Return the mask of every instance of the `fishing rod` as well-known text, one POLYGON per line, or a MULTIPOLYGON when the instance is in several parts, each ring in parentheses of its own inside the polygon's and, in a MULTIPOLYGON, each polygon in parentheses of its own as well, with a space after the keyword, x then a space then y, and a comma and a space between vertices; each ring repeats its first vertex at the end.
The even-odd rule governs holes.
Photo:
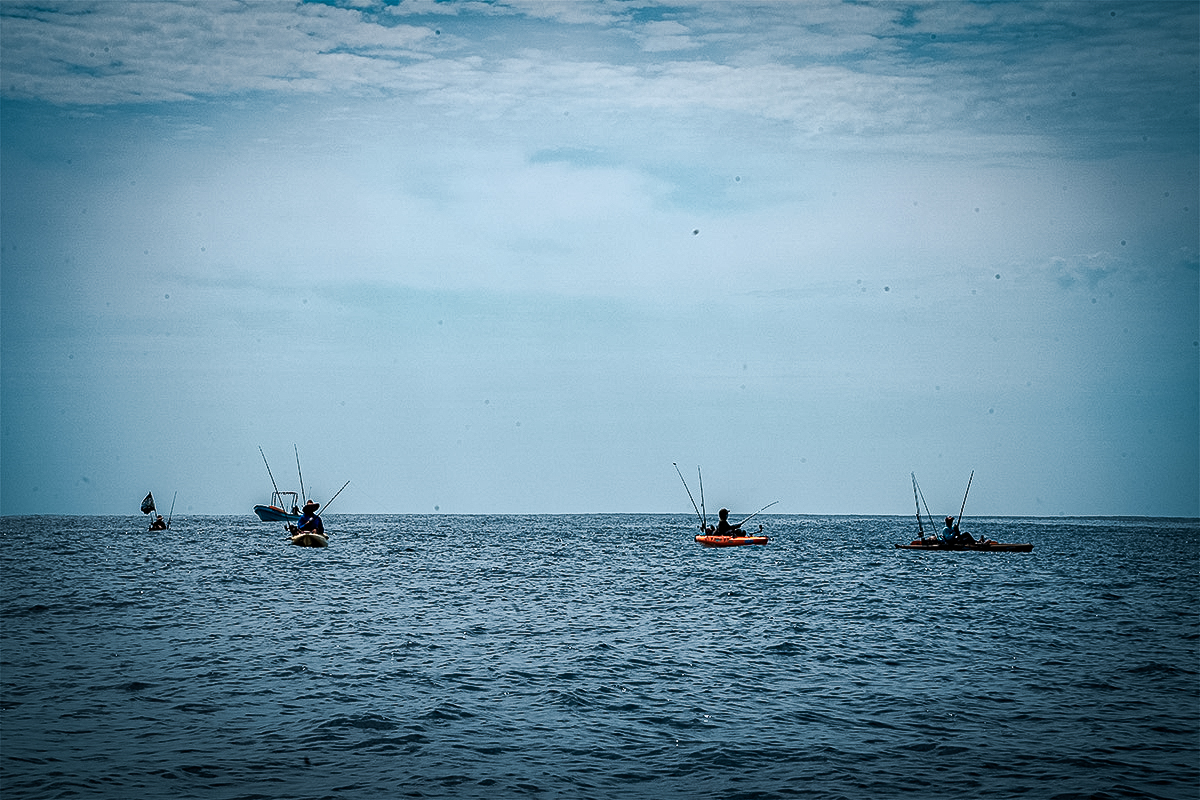
POLYGON ((338 495, 340 495, 341 491, 349 485, 350 481, 347 481, 330 500, 325 503, 325 511, 327 512, 329 506, 338 495))
POLYGON ((294 449, 296 456, 297 469, 301 488, 301 497, 306 499, 306 494, 303 481, 302 474, 300 467, 300 463, 297 446, 294 443, 294 449))
POLYGON ((679 476, 684 485, 690 499, 697 514, 698 519, 703 527, 704 523, 704 519, 699 510, 687 484, 685 479, 683 478, 682 474, 677 465, 677 463, 673 462, 679 476))
POLYGON ((928 508, 927 502, 923 495, 923 491, 920 491, 918 486, 918 491, 920 495, 921 502, 924 507, 926 512, 926 516, 931 520, 931 525, 934 519, 932 514, 928 508))
POLYGON ((275 493, 278 494, 278 488, 275 482, 268 463, 262 449, 260 445, 259 448, 270 478, 272 482, 275 493))
POLYGON ((918 523, 920 537, 923 541, 925 537, 921 517, 920 501, 919 503, 917 483, 915 479, 915 473, 910 473, 912 477, 912 483, 914 491, 914 500, 916 507, 916 516, 918 523))
POLYGON ((706 512, 704 498, 702 478, 700 467, 697 467, 698 474, 699 488, 701 496, 701 511, 702 517, 701 524, 703 529, 707 531, 706 512))
POLYGON ((173 514, 173 510, 177 496, 177 491, 173 494, 173 499, 167 522, 167 529, 170 529, 170 525, 173 514))
POLYGON ((961 521, 963 511, 965 509, 965 505, 973 477, 973 471, 972 471, 969 479, 968 484, 962 505, 960 508, 960 513, 955 523, 956 528, 961 521))
POLYGON ((780 501, 773 501, 773 502, 765 506, 749 516, 744 519, 733 527, 737 528, 743 525, 751 519, 764 511, 769 508, 777 504, 780 501))
MULTIPOLYGON (((923 491, 920 490, 918 485, 916 488, 920 498, 921 503, 925 510, 926 516, 930 519, 932 525, 934 518, 931 512, 928 507, 927 502, 923 495, 923 491)), ((914 480, 915 483, 915 477, 914 480)))

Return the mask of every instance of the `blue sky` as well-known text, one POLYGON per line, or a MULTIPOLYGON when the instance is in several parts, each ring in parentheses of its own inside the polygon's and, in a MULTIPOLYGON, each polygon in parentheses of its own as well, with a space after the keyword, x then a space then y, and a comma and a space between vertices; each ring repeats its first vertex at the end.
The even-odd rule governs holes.
POLYGON ((145 491, 180 496, 176 513, 246 514, 271 493, 261 445, 282 488, 293 488, 297 445, 309 494, 321 501, 351 480, 334 509, 347 513, 552 513, 692 511, 672 463, 692 481, 703 466, 707 505, 748 513, 776 499, 780 513, 910 513, 913 471, 935 513, 955 513, 974 469, 968 515, 1197 515, 1200 511, 1198 7, 1195 3, 430 3, 22 3, 0 3, 0 509, 4 513, 135 513, 145 491))

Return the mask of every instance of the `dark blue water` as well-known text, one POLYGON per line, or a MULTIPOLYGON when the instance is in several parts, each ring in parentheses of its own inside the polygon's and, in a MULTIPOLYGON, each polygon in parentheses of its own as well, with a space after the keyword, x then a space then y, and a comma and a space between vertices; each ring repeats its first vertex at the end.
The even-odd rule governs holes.
POLYGON ((910 518, 764 516, 769 546, 702 549, 685 516, 330 516, 331 547, 311 550, 286 544, 280 526, 244 517, 176 517, 171 532, 147 533, 142 517, 3 517, 0 786, 4 798, 890 798, 895 797, 1198 798, 1200 779, 1200 526, 1193 520, 1034 519, 972 520, 967 529, 1001 541, 1034 543, 1030 554, 906 552, 891 547, 914 535, 910 518))

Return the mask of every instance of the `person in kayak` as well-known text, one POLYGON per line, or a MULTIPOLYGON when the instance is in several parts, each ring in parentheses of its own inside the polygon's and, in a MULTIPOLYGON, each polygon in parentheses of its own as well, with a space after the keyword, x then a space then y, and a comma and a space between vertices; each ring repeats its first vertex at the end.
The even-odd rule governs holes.
POLYGON ((324 536, 323 522, 316 512, 319 508, 319 504, 310 500, 304 505, 303 514, 297 524, 288 528, 293 532, 309 532, 318 534, 324 536))
POLYGON ((163 530, 167 530, 167 525, 161 515, 157 515, 155 520, 151 524, 149 529, 153 531, 163 530))
MULTIPOLYGON (((714 532, 711 527, 705 533, 709 535, 737 537, 743 537, 752 536, 755 534, 744 532, 741 525, 745 522, 734 525, 729 523, 728 518, 729 511, 723 507, 719 512, 719 520, 714 532)), ((763 528, 761 524, 758 527, 758 534, 762 532, 763 528)))
POLYGON ((947 516, 945 519, 945 526, 940 537, 941 541, 947 544, 973 544, 977 542, 971 534, 961 532, 959 528, 954 522, 954 517, 947 516))
POLYGON ((957 534, 953 517, 947 516, 945 519, 945 526, 940 536, 941 541, 947 543, 951 543, 957 534))
POLYGON ((740 530, 740 525, 731 525, 728 520, 729 511, 723 507, 719 512, 719 520, 715 531, 715 535, 722 536, 741 536, 745 534, 740 530))

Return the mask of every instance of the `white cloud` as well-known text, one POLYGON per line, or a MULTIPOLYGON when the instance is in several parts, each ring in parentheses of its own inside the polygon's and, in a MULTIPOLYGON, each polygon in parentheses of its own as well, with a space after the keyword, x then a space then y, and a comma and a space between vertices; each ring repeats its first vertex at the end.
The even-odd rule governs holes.
POLYGON ((1102 6, 936 4, 906 8, 839 4, 721 4, 673 9, 665 19, 666 8, 648 5, 649 20, 634 23, 629 6, 600 3, 523 3, 455 6, 456 29, 452 35, 427 25, 396 25, 396 8, 216 2, 190 4, 150 2, 52 6, 12 3, 0 5, 4 96, 73 104, 170 101, 253 92, 409 97, 459 113, 512 114, 548 108, 663 109, 695 114, 716 110, 783 120, 806 134, 847 135, 861 141, 918 135, 934 153, 950 138, 1058 136, 1062 146, 1131 146, 1145 134, 1157 143, 1195 133, 1195 8, 1170 4, 1108 16, 1102 6), (646 53, 621 46, 629 35, 654 53, 672 53, 669 60, 646 60, 646 53), (486 26, 498 14, 506 14, 503 39, 487 35, 486 26), (539 45, 541 41, 565 43, 553 50, 539 45))

